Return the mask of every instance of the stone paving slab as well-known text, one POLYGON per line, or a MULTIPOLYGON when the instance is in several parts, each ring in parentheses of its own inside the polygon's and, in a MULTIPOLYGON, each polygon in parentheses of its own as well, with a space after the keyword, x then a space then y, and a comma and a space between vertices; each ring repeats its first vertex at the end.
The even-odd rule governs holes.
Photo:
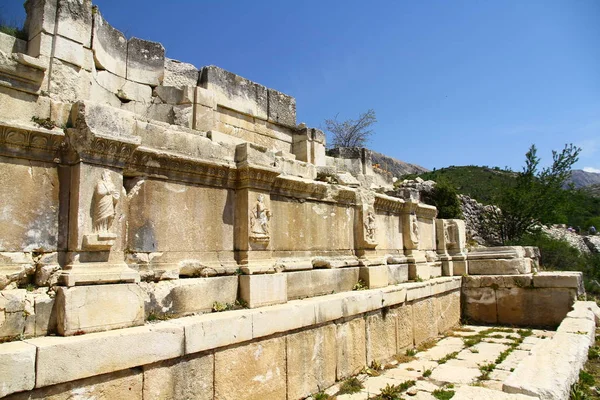
MULTIPOLYGON (((363 400, 376 395, 387 385, 397 385, 410 380, 416 381, 415 385, 401 395, 403 399, 420 400, 434 400, 433 392, 441 388, 456 391, 454 399, 470 400, 474 399, 509 400, 533 400, 533 397, 526 397, 502 392, 503 384, 517 366, 530 356, 548 340, 543 338, 554 336, 553 331, 533 330, 530 336, 526 336, 528 331, 516 329, 512 332, 504 331, 499 332, 490 327, 482 326, 464 326, 463 330, 472 330, 472 332, 454 331, 447 336, 440 338, 432 348, 417 353, 414 359, 403 363, 395 361, 387 365, 385 370, 381 371, 379 376, 358 375, 357 378, 363 382, 364 388, 358 393, 350 395, 338 395, 337 400, 363 400), (496 365, 495 361, 502 352, 510 350, 516 339, 521 339, 520 333, 524 336, 523 343, 513 349, 501 364, 496 365), (485 336, 482 341, 467 348, 463 340, 471 336, 481 335, 482 331, 485 336), (481 366, 491 365, 495 368, 488 373, 487 379, 482 379, 481 366), (452 358, 441 364, 437 361, 457 351, 456 358, 452 358), (430 369, 428 377, 422 375, 430 369)), ((328 394, 335 395, 339 389, 340 383, 326 390, 328 394)))

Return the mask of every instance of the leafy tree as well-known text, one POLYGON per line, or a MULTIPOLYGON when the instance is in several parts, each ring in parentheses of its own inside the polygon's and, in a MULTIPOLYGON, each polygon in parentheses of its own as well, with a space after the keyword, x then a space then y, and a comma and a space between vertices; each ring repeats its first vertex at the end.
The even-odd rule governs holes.
POLYGON ((489 226, 497 232, 502 243, 518 240, 525 234, 533 231, 541 223, 557 223, 566 222, 566 217, 569 209, 571 190, 563 190, 564 185, 570 175, 571 168, 577 161, 581 149, 571 144, 567 144, 561 152, 552 151, 553 161, 552 165, 539 171, 540 159, 537 155, 537 148, 533 144, 526 154, 525 166, 522 172, 518 173, 515 185, 503 187, 492 203, 500 207, 484 216, 484 223, 489 226))
POLYGON ((437 180, 437 182, 435 187, 429 192, 423 194, 423 201, 427 204, 436 206, 438 210, 438 218, 445 219, 449 219, 462 218, 461 203, 456 190, 450 183, 443 179, 437 180))
POLYGON ((359 115, 357 120, 350 119, 343 121, 337 121, 337 115, 332 119, 325 119, 325 130, 331 133, 332 140, 330 145, 332 148, 339 147, 364 147, 373 133, 372 127, 377 121, 374 109, 370 109, 359 115))

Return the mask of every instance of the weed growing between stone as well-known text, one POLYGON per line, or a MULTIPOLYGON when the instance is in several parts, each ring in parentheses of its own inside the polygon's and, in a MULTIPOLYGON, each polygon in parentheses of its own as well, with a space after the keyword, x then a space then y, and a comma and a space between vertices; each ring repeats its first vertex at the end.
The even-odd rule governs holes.
POLYGON ((409 388, 415 385, 417 383, 413 380, 409 381, 405 381, 400 384, 396 385, 392 385, 386 384, 386 386, 381 390, 380 394, 373 397, 369 397, 369 399, 376 400, 402 400, 400 395, 409 388))
POLYGON ((334 399, 333 397, 324 392, 320 392, 312 395, 312 399, 315 400, 330 400, 334 399))
POLYGON ((437 340, 433 339, 420 343, 417 347, 417 351, 421 352, 424 351, 428 350, 432 348, 437 344, 437 340))
POLYGON ((426 378, 430 376, 431 376, 432 372, 432 370, 430 369, 428 369, 424 371, 422 376, 425 378, 426 378))
POLYGON ((340 388, 337 394, 339 395, 346 394, 352 394, 357 393, 362 389, 365 387, 359 379, 355 377, 352 377, 345 380, 341 383, 340 388))
POLYGON ((360 279, 359 279, 357 283, 354 285, 352 290, 357 291, 363 290, 367 290, 368 288, 368 286, 364 280, 360 279))
POLYGON ((456 358, 459 353, 460 352, 454 352, 450 353, 445 356, 437 361, 438 364, 444 364, 448 361, 456 358))
POLYGON ((432 394, 436 399, 441 400, 447 400, 452 399, 455 393, 453 390, 437 389, 436 390, 432 392, 432 394))

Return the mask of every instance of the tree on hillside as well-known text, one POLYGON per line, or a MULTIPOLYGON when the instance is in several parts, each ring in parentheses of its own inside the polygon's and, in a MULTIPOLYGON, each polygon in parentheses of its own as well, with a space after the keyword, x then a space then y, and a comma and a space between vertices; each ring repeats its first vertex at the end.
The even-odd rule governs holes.
POLYGON ((498 233, 502 243, 518 240, 525 234, 533 231, 541 223, 564 223, 570 202, 571 191, 563 189, 565 183, 569 177, 572 166, 576 163, 581 149, 571 144, 567 144, 561 152, 552 151, 553 162, 550 167, 538 171, 540 159, 537 155, 537 148, 533 144, 526 154, 525 166, 522 171, 517 174, 515 185, 503 187, 494 200, 494 204, 500 208, 483 217, 485 224, 498 233))
POLYGON ((373 133, 372 127, 377 121, 374 109, 370 109, 359 115, 357 120, 350 119, 343 121, 338 121, 336 116, 332 119, 325 119, 325 130, 331 133, 331 139, 330 147, 364 147, 373 133))

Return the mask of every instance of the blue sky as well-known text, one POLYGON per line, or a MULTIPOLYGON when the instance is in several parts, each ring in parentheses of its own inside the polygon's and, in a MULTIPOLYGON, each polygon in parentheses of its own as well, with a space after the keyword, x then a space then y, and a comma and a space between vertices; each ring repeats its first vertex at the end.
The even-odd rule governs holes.
MULTIPOLYGON (((198 67, 213 64, 293 96, 297 99, 298 121, 317 128, 339 112, 339 119, 354 118, 371 107, 376 110, 378 121, 370 148, 396 158, 432 169, 453 165, 486 165, 521 169, 528 146, 535 142, 544 163, 551 161, 551 151, 571 142, 584 148, 576 168, 600 169, 600 0, 485 1, 280 1, 206 1, 98 0, 94 2, 108 21, 126 34, 163 43, 169 57, 192 63, 198 67)), ((18 22, 24 19, 23 0, 3 0, 0 11, 6 19, 18 22)))

